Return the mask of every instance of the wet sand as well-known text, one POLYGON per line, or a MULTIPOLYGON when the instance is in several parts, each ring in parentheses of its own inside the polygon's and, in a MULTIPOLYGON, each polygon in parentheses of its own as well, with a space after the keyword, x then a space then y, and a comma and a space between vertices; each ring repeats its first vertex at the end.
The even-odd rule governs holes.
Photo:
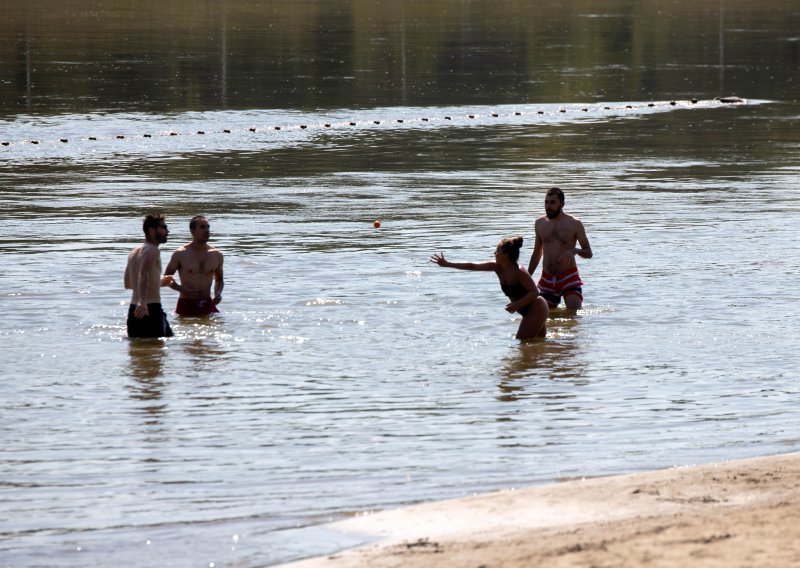
POLYGON ((800 566, 800 452, 785 455, 678 468, 638 474, 569 481, 541 487, 506 491, 362 515, 329 526, 338 531, 374 535, 380 539, 366 546, 290 564, 292 568, 472 567, 603 566, 744 566, 773 567, 800 566))

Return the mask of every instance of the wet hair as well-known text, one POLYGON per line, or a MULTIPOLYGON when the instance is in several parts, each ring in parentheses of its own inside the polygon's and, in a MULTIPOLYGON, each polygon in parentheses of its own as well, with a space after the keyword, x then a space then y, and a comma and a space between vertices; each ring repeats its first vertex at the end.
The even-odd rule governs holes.
POLYGON ((516 236, 502 239, 499 244, 500 250, 507 255, 512 262, 517 262, 519 258, 520 250, 523 244, 523 236, 516 236))
POLYGON ((564 193, 560 188, 556 187, 552 187, 547 191, 546 195, 549 196, 553 195, 557 196, 562 204, 562 206, 565 202, 565 198, 564 193))
POLYGON ((150 213, 144 218, 143 225, 143 231, 146 237, 148 234, 148 228, 156 228, 165 223, 165 218, 163 214, 157 213, 150 213))
POLYGON ((204 220, 207 218, 206 217, 202 215, 198 215, 193 217, 190 221, 189 225, 190 231, 196 229, 197 225, 197 224, 200 220, 204 220))

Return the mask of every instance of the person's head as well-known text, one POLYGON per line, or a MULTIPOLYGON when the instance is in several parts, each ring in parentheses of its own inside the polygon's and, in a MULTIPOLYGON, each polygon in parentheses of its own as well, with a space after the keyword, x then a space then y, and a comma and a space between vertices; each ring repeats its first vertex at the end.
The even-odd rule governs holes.
POLYGON ((545 210, 546 216, 550 219, 556 218, 562 211, 565 201, 564 193, 559 187, 552 187, 547 192, 545 198, 545 210))
POLYGON ((518 261, 523 242, 523 236, 515 236, 513 237, 505 238, 501 240, 496 249, 495 254, 496 259, 499 254, 504 254, 510 262, 515 263, 518 261))
POLYGON ((210 225, 206 217, 199 215, 197 215, 190 220, 189 226, 194 242, 207 243, 210 238, 210 225))
POLYGON ((169 231, 163 215, 159 213, 150 213, 144 218, 143 225, 143 230, 147 240, 155 244, 162 244, 167 242, 169 231))

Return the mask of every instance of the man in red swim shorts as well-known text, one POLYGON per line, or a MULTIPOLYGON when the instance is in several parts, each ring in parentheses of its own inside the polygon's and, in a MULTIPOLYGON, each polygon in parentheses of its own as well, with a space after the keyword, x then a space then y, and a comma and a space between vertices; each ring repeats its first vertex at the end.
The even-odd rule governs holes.
POLYGON ((172 279, 169 286, 180 293, 175 312, 181 316, 203 316, 219 312, 217 306, 221 301, 221 294, 224 286, 223 271, 223 255, 219 250, 208 244, 210 237, 210 224, 205 216, 194 216, 190 222, 191 242, 178 248, 173 254, 164 274, 166 278, 172 279), (175 271, 179 273, 180 283, 174 280, 175 271), (214 298, 211 297, 211 286, 214 282, 214 298))
POLYGON ((583 224, 580 220, 562 211, 565 201, 564 192, 556 186, 547 191, 545 199, 545 214, 535 221, 535 243, 528 270, 531 275, 543 258, 542 271, 538 286, 541 294, 552 308, 557 307, 563 297, 567 309, 577 310, 581 308, 583 299, 582 284, 575 259, 576 255, 589 260, 593 255, 583 224), (581 248, 576 248, 577 243, 581 248))

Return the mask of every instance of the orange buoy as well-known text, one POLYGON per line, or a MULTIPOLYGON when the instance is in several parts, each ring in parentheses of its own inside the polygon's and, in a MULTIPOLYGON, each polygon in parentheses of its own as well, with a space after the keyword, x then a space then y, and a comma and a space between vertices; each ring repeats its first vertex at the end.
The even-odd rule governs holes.
POLYGON ((381 226, 381 221, 378 219, 376 219, 373 223, 374 228, 380 228, 381 226))

